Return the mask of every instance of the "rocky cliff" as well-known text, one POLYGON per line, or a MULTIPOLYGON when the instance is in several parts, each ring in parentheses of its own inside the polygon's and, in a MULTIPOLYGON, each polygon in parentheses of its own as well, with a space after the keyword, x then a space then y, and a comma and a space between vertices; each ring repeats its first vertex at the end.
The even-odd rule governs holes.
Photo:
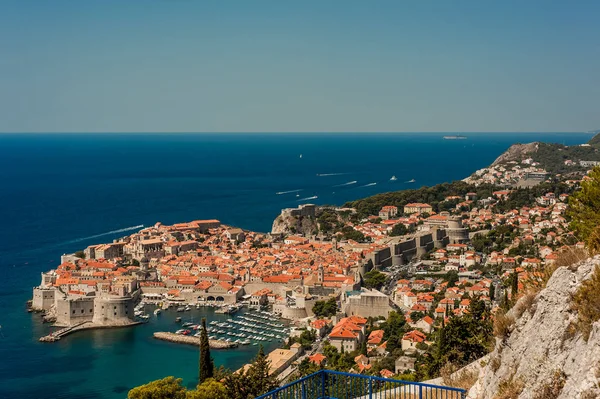
POLYGON ((496 159, 492 164, 492 166, 506 162, 513 161, 520 161, 527 158, 528 155, 537 151, 539 144, 540 143, 534 142, 533 143, 523 144, 515 144, 513 145, 496 159))
POLYGON ((273 223, 271 233, 274 234, 282 234, 286 235, 291 234, 298 234, 306 236, 312 236, 318 229, 317 222, 314 217, 304 216, 295 216, 280 214, 275 219, 273 223))
POLYGON ((600 257, 595 257, 569 268, 563 267, 556 270, 545 288, 536 297, 522 297, 508 314, 517 320, 505 339, 497 339, 496 347, 487 360, 481 360, 482 366, 476 384, 469 390, 468 399, 583 399, 600 398, 600 320, 594 323, 587 343, 580 332, 572 326, 578 316, 572 309, 572 297, 583 281, 591 278, 594 266, 600 262, 600 257))

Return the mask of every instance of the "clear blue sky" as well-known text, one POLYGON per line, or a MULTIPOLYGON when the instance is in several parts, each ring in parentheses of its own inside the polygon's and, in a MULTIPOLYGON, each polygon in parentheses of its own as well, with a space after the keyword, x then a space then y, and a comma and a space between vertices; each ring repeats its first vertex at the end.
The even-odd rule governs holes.
POLYGON ((600 1, 502 0, 415 1, 313 0, 292 1, 96 0, 3 0, 0 4, 0 131, 9 132, 246 131, 581 131, 600 128, 600 1))

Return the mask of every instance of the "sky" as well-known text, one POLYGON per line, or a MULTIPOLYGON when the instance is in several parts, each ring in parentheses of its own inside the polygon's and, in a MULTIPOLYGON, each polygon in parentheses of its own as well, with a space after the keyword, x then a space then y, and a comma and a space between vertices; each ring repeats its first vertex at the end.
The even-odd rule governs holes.
POLYGON ((299 1, 217 0, 1 0, 0 5, 0 132, 456 132, 583 131, 600 129, 600 37, 597 17, 600 13, 599 1, 508 0, 406 1, 305 0, 299 1))

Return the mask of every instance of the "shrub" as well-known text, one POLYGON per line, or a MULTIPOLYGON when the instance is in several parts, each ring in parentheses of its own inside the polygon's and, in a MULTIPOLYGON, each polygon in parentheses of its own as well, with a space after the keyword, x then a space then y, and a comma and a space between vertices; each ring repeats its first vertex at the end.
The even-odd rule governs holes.
POLYGON ((534 399, 553 399, 557 398, 560 394, 566 382, 566 374, 562 371, 556 369, 550 381, 542 387, 540 391, 535 394, 534 399))
POLYGON ((573 247, 568 247, 568 248, 560 252, 555 263, 554 269, 563 266, 570 267, 588 258, 590 253, 585 249, 573 247))
POLYGON ((600 266, 596 265, 591 278, 583 282, 573 297, 573 302, 572 306, 573 310, 577 311, 578 316, 577 321, 577 327, 586 341, 589 339, 593 323, 600 319, 600 266))
POLYGON ((474 385, 477 380, 478 374, 476 371, 458 370, 458 366, 451 363, 446 363, 440 370, 440 374, 442 378, 444 384, 447 386, 468 390, 474 385))
POLYGON ((501 362, 500 357, 493 357, 490 361, 490 367, 494 373, 500 368, 501 364, 501 362))
POLYGON ((505 340, 510 334, 514 325, 515 321, 514 317, 501 312, 497 312, 495 316, 494 324, 493 328, 494 336, 503 340, 505 340))
POLYGON ((515 380, 512 376, 510 379, 501 381, 498 387, 498 391, 494 399, 518 399, 520 395, 524 388, 524 382, 520 379, 515 380))

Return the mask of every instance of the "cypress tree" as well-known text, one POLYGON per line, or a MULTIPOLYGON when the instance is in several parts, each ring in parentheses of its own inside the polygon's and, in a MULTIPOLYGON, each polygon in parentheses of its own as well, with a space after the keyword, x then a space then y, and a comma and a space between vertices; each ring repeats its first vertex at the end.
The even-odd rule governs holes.
POLYGON ((214 364, 210 354, 210 350, 209 343, 206 326, 206 319, 202 318, 202 323, 200 341, 199 368, 199 384, 203 383, 207 379, 213 377, 214 373, 214 364))
POLYGON ((493 284, 490 285, 489 294, 490 300, 492 300, 493 302, 495 295, 495 285, 493 284))
POLYGON ((512 297, 513 302, 515 302, 517 298, 518 288, 518 274, 515 272, 513 272, 512 279, 511 283, 512 283, 511 291, 512 297))

